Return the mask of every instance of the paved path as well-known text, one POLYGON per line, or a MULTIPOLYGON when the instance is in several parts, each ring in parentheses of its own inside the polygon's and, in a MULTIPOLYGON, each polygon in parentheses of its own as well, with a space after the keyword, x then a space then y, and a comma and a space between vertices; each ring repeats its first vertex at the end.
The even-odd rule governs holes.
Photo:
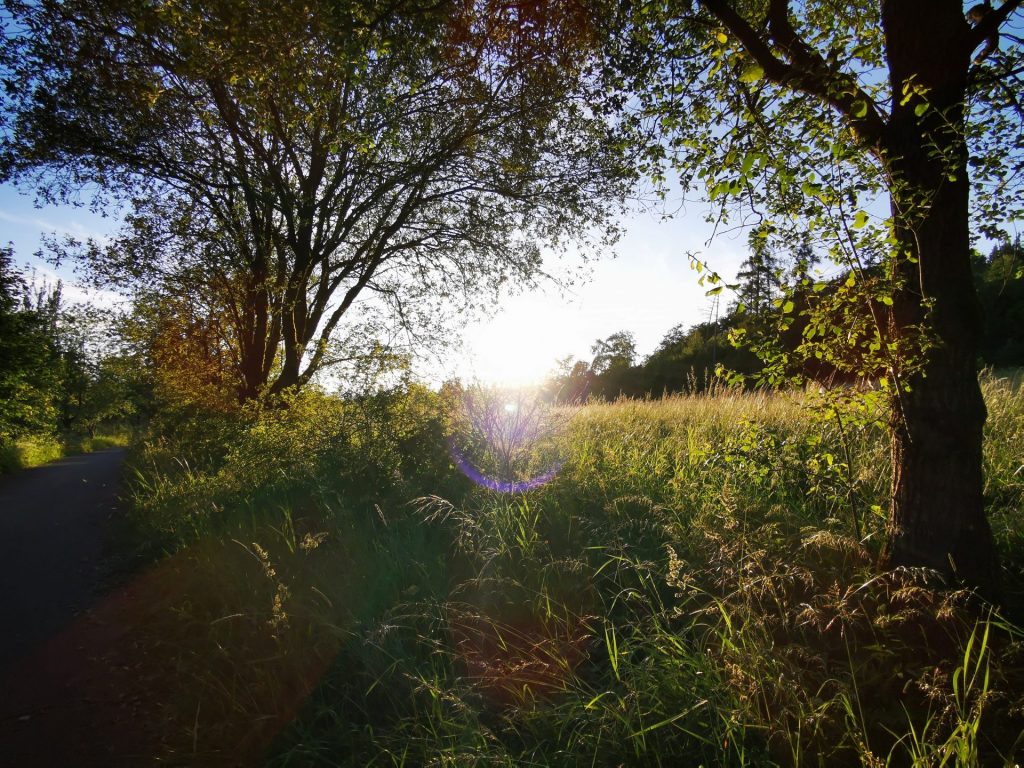
POLYGON ((105 591, 99 570, 111 513, 115 511, 122 451, 110 451, 76 457, 0 480, 0 768, 138 768, 161 765, 200 768, 249 768, 263 764, 264 753, 281 727, 290 722, 337 653, 337 635, 308 636, 299 632, 286 653, 260 612, 252 616, 252 590, 266 583, 261 564, 235 542, 210 540, 169 556, 105 591))
POLYGON ((71 622, 75 615, 90 605, 99 596, 100 580, 99 563, 104 550, 108 521, 115 510, 124 450, 113 449, 68 458, 42 467, 24 470, 0 479, 0 679, 25 656, 71 622))

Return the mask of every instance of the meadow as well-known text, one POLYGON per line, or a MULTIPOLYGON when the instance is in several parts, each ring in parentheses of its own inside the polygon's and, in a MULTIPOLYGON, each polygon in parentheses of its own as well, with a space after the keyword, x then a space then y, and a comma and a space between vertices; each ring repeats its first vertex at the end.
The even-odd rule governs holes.
POLYGON ((68 432, 63 434, 41 434, 24 436, 5 442, 0 442, 0 475, 11 473, 21 469, 36 467, 72 455, 118 447, 126 447, 132 439, 132 428, 119 425, 110 425, 96 429, 92 435, 86 435, 68 432))
POLYGON ((131 453, 131 518, 122 534, 137 560, 174 575, 170 595, 146 615, 136 642, 146 659, 161 659, 160 758, 178 763, 352 766, 1011 765, 1024 748, 1024 544, 1024 390, 1019 377, 985 374, 982 384, 989 410, 985 460, 988 509, 1002 557, 1005 599, 998 610, 965 591, 938 588, 928 573, 906 570, 880 574, 888 490, 888 447, 881 413, 872 398, 824 398, 813 392, 772 394, 718 390, 709 394, 548 409, 500 401, 490 410, 450 388, 438 394, 415 385, 347 401, 310 391, 285 407, 221 415, 165 414, 131 453), (510 471, 527 480, 508 493, 486 479, 510 471), (518 426, 502 432, 502 414, 518 426))

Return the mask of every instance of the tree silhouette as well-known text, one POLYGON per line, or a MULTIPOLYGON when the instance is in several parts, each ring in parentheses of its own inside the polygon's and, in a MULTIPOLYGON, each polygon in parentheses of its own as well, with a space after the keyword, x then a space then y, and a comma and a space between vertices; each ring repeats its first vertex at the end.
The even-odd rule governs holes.
POLYGON ((311 4, 226 1, 142 5, 110 0, 12 2, 3 59, 8 127, 0 144, 3 171, 60 200, 95 185, 131 203, 127 229, 111 247, 94 246, 85 253, 96 277, 126 286, 190 296, 189 308, 215 336, 233 388, 242 400, 306 383, 319 369, 352 355, 343 338, 366 337, 379 329, 354 327, 359 307, 386 307, 386 320, 410 331, 427 327, 447 309, 466 305, 509 280, 527 283, 539 275, 541 242, 557 246, 566 239, 602 231, 629 175, 608 135, 611 124, 589 108, 594 27, 575 3, 427 2, 311 4))

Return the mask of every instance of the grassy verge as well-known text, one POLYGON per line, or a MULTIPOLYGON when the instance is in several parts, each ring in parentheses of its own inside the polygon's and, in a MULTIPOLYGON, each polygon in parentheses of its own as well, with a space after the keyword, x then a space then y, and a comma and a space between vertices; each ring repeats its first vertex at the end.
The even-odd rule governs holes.
MULTIPOLYGON (((135 523, 140 539, 160 542, 190 584, 151 615, 142 644, 178 676, 161 715, 165 753, 190 764, 215 764, 229 755, 265 756, 270 765, 939 765, 1004 764, 1018 756, 1024 724, 1024 635, 1011 619, 962 591, 935 589, 927 574, 910 570, 878 573, 888 483, 886 438, 873 413, 803 402, 804 395, 731 394, 590 406, 555 420, 562 428, 544 433, 530 472, 551 479, 521 493, 503 493, 467 481, 454 466, 469 457, 486 476, 487 449, 458 414, 458 402, 416 389, 351 403, 308 394, 285 409, 173 429, 140 448, 134 458, 135 523), (460 436, 466 455, 448 452, 460 436)), ((1022 603, 1024 391, 1006 378, 988 377, 983 383, 990 414, 986 447, 986 494, 1012 606, 1022 603)))
POLYGON ((71 434, 58 437, 50 435, 31 436, 20 438, 8 443, 0 443, 0 475, 27 468, 36 467, 72 455, 117 447, 126 447, 131 439, 131 431, 125 428, 109 428, 104 430, 100 430, 92 436, 71 434))

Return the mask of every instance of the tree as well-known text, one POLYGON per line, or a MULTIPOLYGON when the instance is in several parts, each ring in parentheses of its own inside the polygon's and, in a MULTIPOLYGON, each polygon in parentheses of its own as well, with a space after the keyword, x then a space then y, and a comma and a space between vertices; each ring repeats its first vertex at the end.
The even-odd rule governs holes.
POLYGON ((820 262, 820 258, 811 245, 808 238, 804 237, 797 243, 792 255, 792 268, 788 277, 794 285, 803 288, 811 287, 813 272, 820 262))
POLYGON ((750 255, 741 265, 737 275, 738 287, 736 292, 737 308, 742 307, 742 311, 747 312, 756 317, 762 316, 771 311, 775 299, 780 295, 781 269, 778 259, 771 248, 763 231, 757 230, 751 232, 749 237, 750 255))
POLYGON ((542 398, 547 402, 574 405, 580 405, 585 403, 590 394, 591 387, 594 377, 589 364, 584 360, 578 360, 572 354, 557 361, 554 368, 540 388, 542 398))
POLYGON ((988 257, 975 260, 974 269, 982 306, 984 310, 984 336, 980 351, 986 364, 996 366, 1024 366, 1024 245, 1019 236, 1011 243, 1007 242, 993 247, 988 257))
POLYGON ((91 432, 101 423, 125 415, 133 406, 115 386, 113 374, 117 368, 97 338, 108 330, 104 313, 84 305, 66 305, 62 296, 62 285, 30 284, 13 263, 13 250, 9 248, 0 249, 0 443, 24 436, 83 430, 91 432))
POLYGON ((602 340, 596 340, 590 350, 594 356, 589 367, 590 394, 600 397, 615 398, 623 395, 632 396, 640 394, 634 365, 636 358, 636 346, 633 334, 627 331, 619 331, 602 340))
POLYGON ((0 442, 7 442, 27 434, 53 432, 57 416, 57 393, 60 376, 59 357, 52 331, 54 309, 60 298, 53 300, 52 295, 42 294, 34 301, 22 273, 14 265, 13 249, 0 247, 0 442))
POLYGON ((587 92, 594 30, 584 9, 570 0, 523 4, 501 0, 302 3, 229 0, 143 4, 114 0, 4 0, 12 19, 5 59, 9 122, 2 148, 6 173, 38 187, 46 197, 66 198, 92 183, 131 202, 127 228, 113 247, 88 249, 94 275, 125 285, 189 289, 191 309, 201 313, 240 400, 305 384, 319 370, 349 353, 334 342, 368 293, 407 329, 439 316, 441 307, 467 304, 478 291, 538 276, 541 242, 557 246, 568 237, 583 237, 608 220, 627 175, 606 121, 593 114, 587 92))
POLYGON ((633 365, 636 357, 636 343, 632 332, 626 331, 619 331, 602 340, 596 340, 591 348, 591 352, 594 356, 590 366, 592 372, 600 376, 614 368, 620 368, 627 369, 633 365))
MULTIPOLYGON (((685 187, 698 187, 714 205, 712 218, 718 225, 767 216, 786 236, 799 223, 831 257, 850 269, 849 286, 863 285, 865 311, 872 311, 873 333, 858 351, 886 369, 891 390, 892 495, 886 563, 890 566, 923 566, 995 593, 999 575, 996 554, 982 499, 982 434, 986 413, 975 370, 981 321, 971 275, 972 204, 977 231, 994 236, 1000 222, 1020 217, 1022 200, 1016 183, 1024 164, 1021 124, 1019 40, 1004 34, 1003 49, 972 66, 972 55, 1018 8, 1021 0, 1007 0, 971 26, 959 1, 933 0, 791 3, 786 0, 704 0, 694 3, 669 1, 639 5, 620 50, 621 90, 637 92, 647 114, 659 117, 664 139, 649 155, 656 162, 662 149, 674 156, 685 187), (871 263, 882 265, 875 280, 863 279, 871 263)), ((842 343, 842 328, 826 328, 829 343, 842 343)))
POLYGON ((729 312, 721 318, 700 323, 687 329, 680 325, 668 331, 656 349, 647 357, 638 371, 643 392, 657 398, 667 392, 697 393, 706 391, 716 380, 716 371, 720 366, 741 374, 754 374, 761 368, 760 361, 745 347, 738 348, 729 342, 729 332, 747 327, 752 319, 747 313, 729 312))
POLYGON ((94 436, 98 427, 111 424, 122 426, 131 419, 136 421, 149 411, 151 395, 147 378, 150 372, 142 359, 133 350, 124 330, 125 320, 122 312, 85 303, 65 305, 58 302, 55 308, 52 341, 58 360, 59 381, 55 394, 58 412, 57 425, 63 431, 94 436))

